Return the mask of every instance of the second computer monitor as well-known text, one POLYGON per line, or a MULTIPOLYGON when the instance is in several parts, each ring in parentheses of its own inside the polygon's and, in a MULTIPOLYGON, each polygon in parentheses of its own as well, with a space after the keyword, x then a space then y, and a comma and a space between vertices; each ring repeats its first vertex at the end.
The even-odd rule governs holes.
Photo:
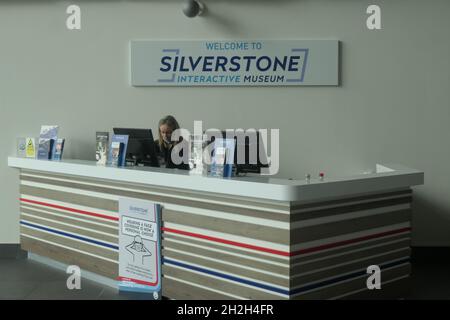
MULTIPOLYGON (((260 173, 262 167, 268 167, 267 163, 267 150, 259 133, 257 130, 250 130, 246 131, 242 130, 230 130, 227 135, 227 130, 222 130, 218 131, 212 130, 209 134, 222 136, 224 138, 234 138, 236 142, 234 157, 234 163, 236 167, 236 173, 243 173, 247 172, 256 173, 260 173)), ((210 138, 207 144, 214 142, 214 137, 210 137, 210 138)))

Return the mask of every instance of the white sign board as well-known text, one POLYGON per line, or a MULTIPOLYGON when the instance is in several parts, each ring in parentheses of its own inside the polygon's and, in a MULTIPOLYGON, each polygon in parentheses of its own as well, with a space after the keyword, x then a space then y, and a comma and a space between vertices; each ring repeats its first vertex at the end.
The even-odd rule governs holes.
POLYGON ((212 40, 194 41, 168 41, 134 40, 130 42, 131 72, 131 85, 136 86, 287 86, 310 85, 328 85, 335 86, 339 84, 338 72, 339 68, 339 40, 238 40, 216 41, 212 40))
POLYGON ((124 291, 130 291, 148 293, 153 293, 154 299, 160 299, 161 283, 160 222, 160 205, 151 202, 137 199, 125 198, 119 199, 119 269, 119 290, 124 291))

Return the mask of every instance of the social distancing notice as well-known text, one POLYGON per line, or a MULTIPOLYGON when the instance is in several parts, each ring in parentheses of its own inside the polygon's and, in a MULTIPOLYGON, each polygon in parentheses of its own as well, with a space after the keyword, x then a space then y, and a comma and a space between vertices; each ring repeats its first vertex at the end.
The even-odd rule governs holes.
POLYGON ((156 299, 161 299, 161 256, 160 241, 161 237, 160 230, 160 205, 152 202, 137 199, 125 198, 119 199, 119 213, 120 217, 119 234, 119 290, 147 293, 153 293, 153 297, 156 299))

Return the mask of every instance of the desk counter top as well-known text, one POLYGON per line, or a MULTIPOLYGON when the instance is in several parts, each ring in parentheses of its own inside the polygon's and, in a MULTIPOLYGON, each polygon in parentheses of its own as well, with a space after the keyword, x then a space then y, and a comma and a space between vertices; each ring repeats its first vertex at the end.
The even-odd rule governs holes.
POLYGON ((317 179, 311 179, 309 183, 305 180, 298 180, 282 179, 269 176, 254 176, 223 178, 195 175, 185 170, 145 167, 131 167, 121 168, 97 166, 95 161, 76 160, 50 161, 12 157, 8 157, 8 166, 14 168, 44 172, 55 174, 71 175, 88 178, 110 180, 117 182, 158 186, 198 192, 212 192, 226 195, 255 198, 275 201, 292 202, 314 201, 319 199, 374 192, 390 189, 398 189, 423 184, 424 176, 422 172, 398 165, 376 165, 373 173, 365 174, 359 174, 334 178, 325 178, 323 182, 317 179))

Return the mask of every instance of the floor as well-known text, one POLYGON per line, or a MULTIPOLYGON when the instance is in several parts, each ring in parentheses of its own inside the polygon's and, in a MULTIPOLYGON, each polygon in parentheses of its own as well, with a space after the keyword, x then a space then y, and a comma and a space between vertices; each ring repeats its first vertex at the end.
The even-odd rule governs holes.
MULTIPOLYGON (((68 276, 65 272, 49 267, 38 262, 26 259, 0 259, 0 299, 101 299, 111 300, 146 299, 139 295, 121 294, 113 288, 103 286, 89 280, 82 279, 80 290, 67 290, 66 281, 68 276)), ((413 250, 413 268, 411 293, 406 299, 450 299, 450 256, 447 249, 443 250, 436 249, 426 250, 413 250)))
POLYGON ((450 300, 450 248, 413 248, 412 261, 411 294, 407 299, 429 299, 450 300))
POLYGON ((130 297, 118 294, 118 291, 112 288, 104 286, 92 281, 84 279, 81 280, 81 290, 71 290, 67 289, 66 283, 68 275, 64 272, 32 260, 24 259, 0 259, 0 299, 60 299, 64 300, 69 299, 109 299, 129 299, 130 297))

